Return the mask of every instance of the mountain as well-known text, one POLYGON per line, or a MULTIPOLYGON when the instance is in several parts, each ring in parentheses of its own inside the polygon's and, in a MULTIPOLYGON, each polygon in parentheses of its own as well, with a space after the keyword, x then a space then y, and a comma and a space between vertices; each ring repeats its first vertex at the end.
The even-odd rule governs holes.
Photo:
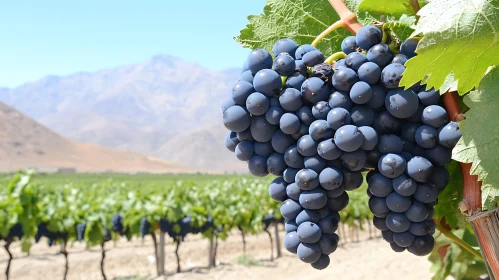
POLYGON ((0 89, 0 100, 33 118, 61 135, 78 141, 127 150, 146 155, 179 162, 193 168, 209 171, 247 171, 246 164, 238 162, 223 146, 223 140, 225 133, 221 120, 221 104, 229 95, 239 73, 239 69, 229 69, 222 71, 217 71, 168 55, 157 55, 143 62, 94 72, 81 72, 66 76, 47 76, 37 81, 11 89, 0 89))
POLYGON ((79 172, 102 172, 107 171, 132 173, 137 172, 162 173, 183 172, 190 172, 194 171, 180 165, 122 150, 103 147, 93 144, 80 143, 65 138, 57 134, 23 114, 0 102, 0 150, 0 172, 9 172, 24 168, 37 168, 41 170, 74 169, 79 172))

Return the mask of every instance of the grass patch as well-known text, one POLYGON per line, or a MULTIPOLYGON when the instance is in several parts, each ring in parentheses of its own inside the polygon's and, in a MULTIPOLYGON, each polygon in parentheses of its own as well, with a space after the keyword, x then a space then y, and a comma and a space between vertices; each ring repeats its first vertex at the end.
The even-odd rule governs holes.
POLYGON ((240 264, 247 266, 257 266, 260 264, 258 260, 255 259, 250 256, 246 255, 241 255, 243 256, 239 256, 237 260, 237 263, 240 264))

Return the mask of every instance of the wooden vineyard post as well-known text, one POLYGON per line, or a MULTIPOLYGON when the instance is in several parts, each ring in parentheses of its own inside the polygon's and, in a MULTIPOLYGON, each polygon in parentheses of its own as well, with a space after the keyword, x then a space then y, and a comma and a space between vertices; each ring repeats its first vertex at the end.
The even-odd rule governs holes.
POLYGON ((210 268, 214 267, 214 239, 212 236, 209 240, 208 260, 208 267, 210 268))
POLYGON ((159 275, 161 275, 165 278, 166 278, 165 269, 165 232, 160 231, 160 238, 158 248, 159 253, 157 254, 159 255, 158 260, 158 269, 159 275))
POLYGON ((282 256, 281 248, 281 244, 280 240, 279 235, 278 223, 274 223, 275 233, 276 247, 277 253, 277 257, 275 258, 278 258, 282 256))
MULTIPOLYGON (((482 212, 481 191, 481 182, 478 181, 478 177, 470 174, 471 167, 471 163, 460 163, 461 170, 463 177, 463 200, 459 206, 462 213, 467 216, 467 220, 471 223, 480 247, 486 265, 489 272, 489 276, 493 279, 499 279, 499 217, 497 208, 486 212, 482 212)), ((460 107, 457 92, 446 92, 443 96, 443 101, 451 121, 459 121, 463 119, 463 113, 460 107)))

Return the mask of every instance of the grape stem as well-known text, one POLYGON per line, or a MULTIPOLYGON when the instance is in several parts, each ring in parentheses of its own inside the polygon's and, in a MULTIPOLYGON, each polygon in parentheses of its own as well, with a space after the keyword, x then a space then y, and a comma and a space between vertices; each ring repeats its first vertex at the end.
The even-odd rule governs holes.
POLYGON ((311 45, 315 47, 319 44, 319 42, 329 34, 335 30, 340 28, 344 28, 351 32, 351 33, 356 34, 358 30, 362 27, 357 20, 356 14, 349 10, 349 9, 342 0, 328 0, 331 5, 338 15, 339 15, 340 19, 334 23, 325 30, 315 38, 311 45))
POLYGON ((382 39, 381 43, 384 44, 385 44, 388 38, 388 31, 386 27, 387 23, 383 24, 381 29, 382 31, 382 39))
POLYGON ((342 59, 346 57, 346 54, 343 52, 336 52, 327 58, 324 62, 324 63, 333 65, 333 61, 334 62, 340 59, 342 59))
POLYGON ((418 0, 409 0, 409 4, 410 4, 415 14, 417 14, 420 9, 420 6, 418 0))
POLYGON ((317 36, 311 44, 312 46, 316 47, 320 41, 324 38, 329 34, 335 30, 339 28, 341 28, 345 27, 344 21, 340 19, 334 23, 320 34, 317 36))
POLYGON ((462 240, 453 233, 449 231, 437 223, 436 226, 437 229, 448 238, 472 254, 483 260, 482 255, 478 251, 474 249, 468 244, 462 240))

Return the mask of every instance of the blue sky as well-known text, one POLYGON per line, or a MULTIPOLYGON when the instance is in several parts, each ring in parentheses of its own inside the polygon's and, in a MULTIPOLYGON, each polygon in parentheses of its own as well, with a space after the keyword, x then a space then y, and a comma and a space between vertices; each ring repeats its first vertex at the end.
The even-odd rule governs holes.
POLYGON ((161 1, 103 0, 70 1, 54 0, 20 1, 3 1, 0 5, 0 86, 12 87, 38 79, 47 74, 63 75, 79 71, 90 71, 138 62, 160 53, 170 54, 188 60, 197 62, 204 66, 216 69, 221 69, 242 65, 248 52, 232 39, 247 23, 247 15, 261 13, 266 0, 165 0, 161 1))

